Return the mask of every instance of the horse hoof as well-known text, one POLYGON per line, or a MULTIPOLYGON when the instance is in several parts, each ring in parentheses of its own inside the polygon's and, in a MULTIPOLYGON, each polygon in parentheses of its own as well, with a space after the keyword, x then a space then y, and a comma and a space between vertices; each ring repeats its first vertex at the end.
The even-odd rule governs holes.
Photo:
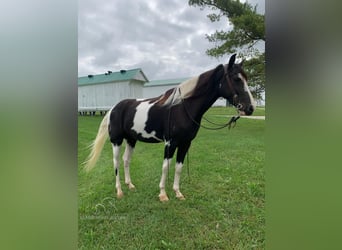
POLYGON ((161 202, 165 202, 169 201, 169 197, 168 199, 167 195, 159 195, 159 198, 161 202))
POLYGON ((185 198, 182 193, 178 190, 175 191, 176 195, 176 198, 180 200, 185 200, 185 198))
POLYGON ((135 188, 135 187, 131 182, 130 184, 129 182, 128 187, 130 190, 134 190, 135 188))
POLYGON ((181 194, 177 194, 176 197, 177 199, 181 200, 185 200, 185 197, 181 194))
POLYGON ((118 191, 117 194, 117 198, 120 199, 124 196, 123 192, 122 191, 118 191))
POLYGON ((181 200, 185 200, 185 198, 182 194, 181 196, 176 196, 177 199, 181 200))

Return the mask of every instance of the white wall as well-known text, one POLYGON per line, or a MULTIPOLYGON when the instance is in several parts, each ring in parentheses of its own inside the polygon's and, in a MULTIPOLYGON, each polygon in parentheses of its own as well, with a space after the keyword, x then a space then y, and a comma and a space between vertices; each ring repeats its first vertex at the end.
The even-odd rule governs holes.
POLYGON ((130 93, 134 92, 131 90, 136 88, 137 86, 131 85, 127 82, 116 82, 114 83, 110 83, 91 85, 78 86, 78 105, 79 109, 92 109, 96 108, 103 109, 108 109, 115 105, 120 101, 124 99, 135 97, 130 93))

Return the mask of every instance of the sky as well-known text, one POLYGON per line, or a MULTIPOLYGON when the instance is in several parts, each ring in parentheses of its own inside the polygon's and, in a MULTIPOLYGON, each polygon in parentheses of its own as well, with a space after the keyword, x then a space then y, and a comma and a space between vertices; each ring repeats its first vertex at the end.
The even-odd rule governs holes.
MULTIPOLYGON (((205 51, 213 46, 205 37, 205 34, 210 34, 218 30, 227 30, 231 28, 227 19, 223 19, 219 22, 211 22, 206 16, 213 11, 206 9, 202 10, 198 7, 188 6, 188 0, 83 0, 79 2, 78 29, 78 76, 84 76, 90 74, 103 74, 109 70, 114 71, 125 69, 141 68, 149 80, 168 79, 195 76, 213 68, 222 63, 227 63, 229 59, 224 57, 218 59, 207 56, 205 51)), ((264 13, 264 0, 252 0, 247 1, 253 5, 258 4, 258 12, 264 13)))

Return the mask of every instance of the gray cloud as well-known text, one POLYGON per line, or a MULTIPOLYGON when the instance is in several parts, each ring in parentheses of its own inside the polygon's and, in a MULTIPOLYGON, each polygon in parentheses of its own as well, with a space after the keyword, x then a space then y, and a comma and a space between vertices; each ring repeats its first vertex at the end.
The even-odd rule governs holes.
POLYGON ((207 56, 204 51, 212 46, 205 38, 205 33, 211 33, 216 30, 229 28, 227 20, 212 24, 206 16, 211 11, 207 10, 202 11, 198 8, 190 7, 186 1, 131 0, 100 1, 90 0, 81 0, 79 4, 79 76, 102 73, 108 70, 116 71, 123 68, 127 69, 141 67, 149 79, 171 78, 193 76, 212 68, 221 63, 225 63, 227 59, 221 61, 207 56))

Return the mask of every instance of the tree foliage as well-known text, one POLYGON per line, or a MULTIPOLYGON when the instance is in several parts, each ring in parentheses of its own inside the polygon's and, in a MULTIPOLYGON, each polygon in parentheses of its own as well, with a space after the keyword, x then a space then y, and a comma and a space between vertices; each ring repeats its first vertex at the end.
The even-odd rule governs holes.
POLYGON ((216 57, 220 57, 238 52, 240 56, 251 58, 245 62, 245 68, 249 77, 249 82, 251 86, 254 86, 254 94, 260 98, 260 94, 265 90, 265 55, 264 51, 260 52, 255 46, 259 43, 264 43, 266 39, 265 36, 265 16, 256 12, 256 6, 253 6, 247 2, 242 3, 238 0, 189 0, 189 5, 194 6, 199 6, 201 9, 208 8, 216 12, 208 15, 208 18, 213 22, 219 21, 223 18, 227 18, 233 28, 230 31, 227 24, 227 30, 219 30, 212 34, 207 34, 206 37, 208 41, 214 44, 214 47, 207 50, 206 52, 209 56, 216 57))

